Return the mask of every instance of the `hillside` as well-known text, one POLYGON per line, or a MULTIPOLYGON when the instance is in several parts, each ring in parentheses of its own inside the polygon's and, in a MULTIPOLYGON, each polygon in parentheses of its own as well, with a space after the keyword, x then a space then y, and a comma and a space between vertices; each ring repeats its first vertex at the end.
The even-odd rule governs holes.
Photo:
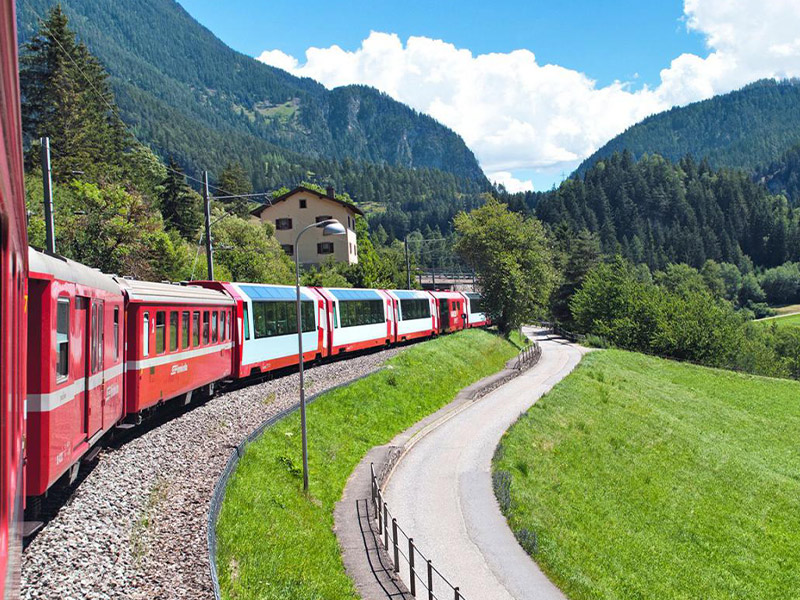
POLYGON ((698 367, 610 349, 587 355, 577 369, 534 406, 507 432, 495 456, 495 479, 510 482, 500 499, 510 525, 551 579, 571 600, 626 598, 774 599, 795 597, 800 585, 800 465, 796 448, 796 432, 800 424, 800 383, 698 367))
MULTIPOLYGON (((65 0, 61 2, 73 28, 109 71, 122 116, 141 140, 151 145, 161 156, 172 155, 192 173, 207 168, 216 174, 228 160, 240 160, 251 174, 257 189, 286 185, 293 170, 310 171, 310 160, 371 162, 406 169, 426 168, 440 170, 485 188, 487 182, 474 156, 457 134, 430 118, 369 87, 351 86, 329 90, 312 80, 297 78, 230 49, 172 0, 138 0, 134 3, 109 0, 65 0)), ((19 35, 22 43, 32 35, 40 16, 44 18, 53 0, 18 0, 19 35)))
POLYGON ((688 154, 699 160, 706 157, 714 167, 739 167, 751 173, 777 160, 790 148, 800 142, 800 80, 787 81, 761 80, 736 91, 682 107, 677 107, 644 119, 611 140, 584 161, 577 169, 576 174, 584 174, 597 160, 628 149, 637 159, 645 154, 658 154, 675 162, 688 154))
POLYGON ((585 229, 598 234, 604 253, 620 253, 636 263, 645 262, 652 268, 662 269, 670 262, 684 262, 699 269, 707 259, 744 265, 746 255, 755 265, 769 267, 800 259, 800 212, 791 209, 783 198, 771 195, 741 170, 715 170, 704 161, 698 162, 687 156, 674 164, 659 156, 650 156, 636 162, 628 151, 600 161, 583 175, 570 178, 555 190, 537 197, 536 216, 555 227, 565 223, 574 231, 585 229))

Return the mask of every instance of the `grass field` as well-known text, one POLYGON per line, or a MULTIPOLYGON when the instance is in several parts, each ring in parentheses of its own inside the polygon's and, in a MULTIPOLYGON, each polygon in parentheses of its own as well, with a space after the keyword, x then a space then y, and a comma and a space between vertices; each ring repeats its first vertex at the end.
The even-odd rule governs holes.
POLYGON ((390 367, 348 386, 325 394, 308 407, 310 496, 302 494, 299 417, 296 413, 265 432, 263 437, 248 447, 227 489, 217 529, 219 577, 224 598, 234 599, 340 600, 358 597, 342 565, 338 544, 333 531, 333 510, 353 469, 371 447, 386 443, 397 434, 452 400, 460 389, 502 368, 507 360, 516 354, 516 349, 504 339, 480 330, 471 330, 409 347, 387 363, 390 367))
POLYGON ((761 319, 755 322, 767 326, 774 324, 778 327, 800 327, 800 314, 787 314, 789 315, 774 317, 770 317, 765 319, 761 319))
POLYGON ((570 599, 787 599, 800 597, 800 383, 762 378, 682 364, 615 350, 589 353, 575 372, 559 384, 508 431, 495 458, 495 469, 511 474, 509 523, 541 566, 570 599))

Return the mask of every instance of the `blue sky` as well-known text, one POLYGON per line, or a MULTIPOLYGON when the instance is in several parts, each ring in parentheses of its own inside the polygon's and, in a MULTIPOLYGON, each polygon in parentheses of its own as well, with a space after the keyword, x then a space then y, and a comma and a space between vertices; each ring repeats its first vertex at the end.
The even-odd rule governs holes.
POLYGON ((328 2, 313 0, 303 3, 301 14, 296 2, 266 2, 259 0, 178 0, 187 11, 232 48, 256 57, 265 49, 278 49, 300 58, 308 47, 338 45, 347 50, 355 50, 372 30, 396 33, 404 39, 411 35, 442 39, 477 53, 502 52, 523 48, 533 51, 539 63, 553 63, 583 72, 605 86, 617 79, 657 84, 659 71, 674 57, 683 52, 704 53, 704 41, 701 35, 687 31, 683 17, 683 3, 675 0, 644 1, 612 0, 603 2, 582 0, 490 3, 485 1, 412 1, 396 2, 374 1, 328 2))
POLYGON ((442 122, 460 134, 474 152, 488 176, 512 189, 548 189, 603 143, 650 114, 730 91, 762 77, 800 76, 800 2, 796 0, 660 0, 656 2, 621 0, 508 1, 502 2, 407 0, 402 2, 364 1, 339 2, 311 0, 304 3, 250 0, 179 0, 186 10, 232 48, 297 75, 312 77, 330 88, 353 83, 371 85, 442 122))

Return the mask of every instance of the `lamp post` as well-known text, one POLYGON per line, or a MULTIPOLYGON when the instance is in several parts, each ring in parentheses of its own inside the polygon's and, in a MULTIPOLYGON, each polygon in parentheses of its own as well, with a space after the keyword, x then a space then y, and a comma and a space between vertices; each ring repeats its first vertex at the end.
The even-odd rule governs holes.
POLYGON ((300 403, 301 425, 303 473, 303 488, 306 493, 309 487, 306 414, 304 382, 304 365, 302 335, 302 325, 300 279, 300 262, 299 241, 303 233, 313 228, 323 228, 323 236, 346 235, 346 229, 337 219, 329 219, 305 227, 298 234, 295 239, 294 251, 296 266, 296 316, 298 340, 299 364, 300 403))

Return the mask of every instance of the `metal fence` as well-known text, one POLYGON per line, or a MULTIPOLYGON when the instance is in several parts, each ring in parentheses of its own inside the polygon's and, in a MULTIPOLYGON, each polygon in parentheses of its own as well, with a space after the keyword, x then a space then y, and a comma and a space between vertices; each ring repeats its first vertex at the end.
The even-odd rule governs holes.
POLYGON ((514 368, 517 370, 521 370, 524 366, 526 364, 531 361, 538 361, 541 355, 541 348, 539 344, 535 342, 526 346, 520 350, 514 368))
POLYGON ((378 535, 393 564, 394 573, 400 576, 401 570, 406 573, 409 590, 412 596, 430 600, 465 600, 458 587, 453 585, 439 570, 434 567, 431 560, 425 556, 415 544, 413 539, 401 527, 389 509, 375 475, 374 465, 370 462, 371 481, 372 518, 377 524, 378 535))

